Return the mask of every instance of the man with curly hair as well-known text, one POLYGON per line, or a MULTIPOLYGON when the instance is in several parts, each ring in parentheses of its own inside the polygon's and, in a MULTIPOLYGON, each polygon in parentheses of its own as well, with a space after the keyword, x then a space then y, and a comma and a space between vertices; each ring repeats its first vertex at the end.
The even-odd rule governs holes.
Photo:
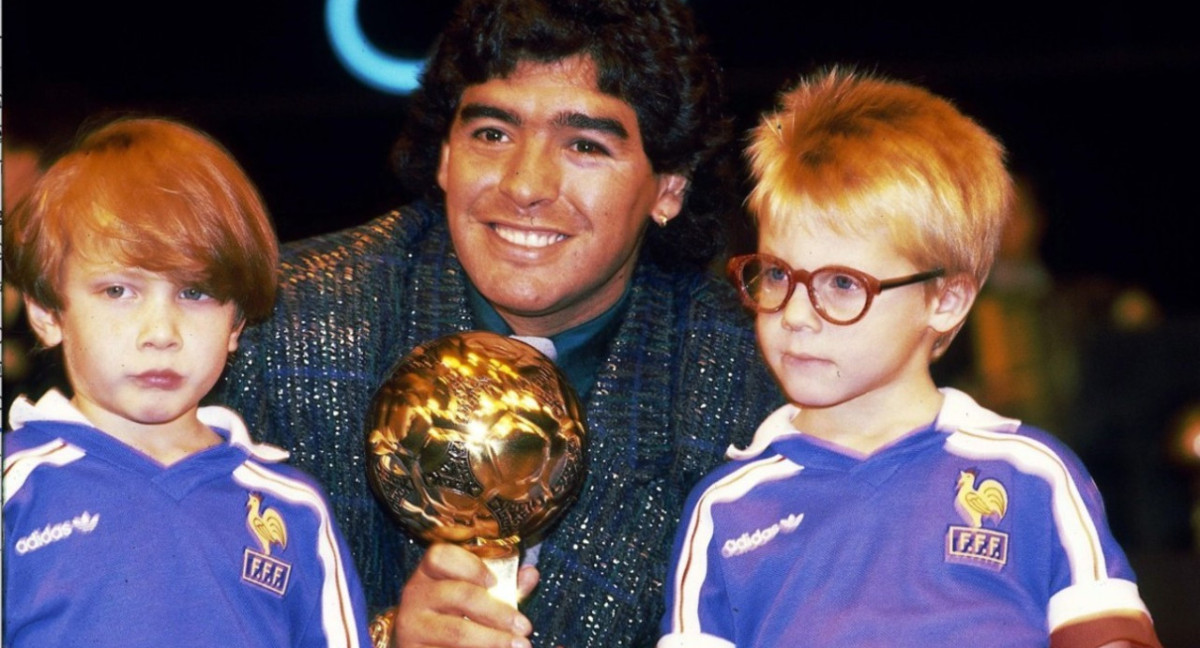
POLYGON ((283 254, 280 298, 272 321, 245 333, 225 396, 267 440, 291 449, 294 461, 324 482, 349 540, 373 610, 393 605, 394 645, 505 646, 626 646, 654 644, 671 537, 690 486, 719 461, 726 446, 781 402, 778 388, 756 357, 750 320, 738 307, 733 291, 704 270, 723 247, 723 221, 733 212, 729 122, 723 113, 718 66, 705 51, 686 7, 677 0, 466 0, 438 40, 395 155, 396 172, 421 199, 362 226, 290 245, 283 254), (589 433, 588 474, 577 501, 534 551, 527 551, 519 577, 522 613, 486 594, 490 575, 477 557, 455 546, 423 547, 392 524, 368 487, 363 458, 363 427, 370 400, 396 361, 422 342, 470 328, 546 339, 585 405, 589 433))

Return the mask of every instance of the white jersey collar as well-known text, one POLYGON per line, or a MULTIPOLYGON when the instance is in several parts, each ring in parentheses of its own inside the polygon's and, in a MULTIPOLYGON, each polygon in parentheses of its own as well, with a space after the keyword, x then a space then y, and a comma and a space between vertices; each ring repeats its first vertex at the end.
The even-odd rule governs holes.
MULTIPOLYGON (((38 421, 59 421, 95 427, 60 391, 53 389, 45 393, 35 404, 25 396, 19 396, 10 408, 9 422, 13 430, 21 428, 27 423, 38 421)), ((283 462, 289 457, 289 452, 273 445, 253 441, 241 417, 231 409, 219 406, 206 406, 198 409, 197 418, 207 426, 228 431, 230 444, 243 448, 260 460, 271 462, 283 462)))
MULTIPOLYGON (((936 419, 936 430, 947 433, 963 429, 984 429, 994 431, 1016 431, 1021 421, 1001 416, 979 405, 975 400, 965 393, 953 388, 941 388, 943 403, 936 419)), ((728 458, 734 460, 748 460, 759 456, 772 443, 778 439, 803 434, 791 425, 791 421, 800 410, 796 405, 786 404, 767 417, 757 429, 750 445, 743 450, 731 444, 725 453, 728 458)))

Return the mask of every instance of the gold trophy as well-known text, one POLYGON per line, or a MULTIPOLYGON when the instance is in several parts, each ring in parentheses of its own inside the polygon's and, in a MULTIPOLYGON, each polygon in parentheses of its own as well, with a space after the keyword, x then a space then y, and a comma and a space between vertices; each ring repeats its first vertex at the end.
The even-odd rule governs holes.
MULTIPOLYGON (((408 531, 425 541, 458 543, 482 558, 498 581, 491 594, 516 606, 516 576, 521 542, 532 542, 565 511, 584 481, 586 433, 580 402, 565 376, 549 359, 525 343, 493 333, 474 331, 445 336, 422 345, 401 360, 374 396, 366 432, 367 475, 374 490, 408 531)), ((376 646, 390 645, 392 611, 387 611, 372 623, 371 634, 376 646)))

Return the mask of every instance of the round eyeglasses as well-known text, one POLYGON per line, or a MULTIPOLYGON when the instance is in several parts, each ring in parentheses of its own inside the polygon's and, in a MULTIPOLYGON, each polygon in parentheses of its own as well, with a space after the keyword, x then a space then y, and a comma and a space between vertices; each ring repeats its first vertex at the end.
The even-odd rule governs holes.
POLYGON ((805 286, 814 309, 824 320, 837 325, 853 324, 865 316, 875 296, 884 290, 919 283, 943 276, 946 272, 941 268, 907 276, 885 280, 881 280, 858 270, 842 266, 826 266, 810 272, 791 268, 786 262, 767 254, 750 254, 730 258, 727 269, 730 279, 738 289, 743 302, 749 308, 760 313, 773 313, 785 308, 798 283, 805 286))

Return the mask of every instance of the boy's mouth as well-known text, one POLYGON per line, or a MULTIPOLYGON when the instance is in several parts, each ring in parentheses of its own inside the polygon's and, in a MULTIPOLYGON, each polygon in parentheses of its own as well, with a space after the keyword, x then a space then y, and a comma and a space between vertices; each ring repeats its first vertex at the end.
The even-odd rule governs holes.
POLYGON ((167 370, 157 370, 153 371, 147 371, 133 376, 134 383, 141 387, 147 389, 172 390, 178 388, 183 382, 183 376, 173 371, 167 370))

